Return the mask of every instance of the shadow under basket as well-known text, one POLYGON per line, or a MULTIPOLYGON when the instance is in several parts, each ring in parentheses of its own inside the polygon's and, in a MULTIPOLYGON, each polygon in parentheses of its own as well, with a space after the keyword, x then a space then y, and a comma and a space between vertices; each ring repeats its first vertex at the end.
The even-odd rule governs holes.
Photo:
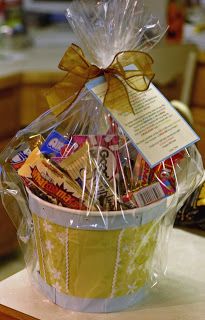
POLYGON ((143 299, 146 290, 151 284, 157 245, 160 240, 159 234, 162 217, 167 211, 171 202, 171 197, 145 207, 120 212, 90 212, 88 217, 87 212, 74 210, 54 205, 40 199, 28 191, 29 203, 33 218, 39 269, 37 277, 42 292, 52 301, 59 306, 76 311, 87 312, 111 312, 123 310, 143 299))

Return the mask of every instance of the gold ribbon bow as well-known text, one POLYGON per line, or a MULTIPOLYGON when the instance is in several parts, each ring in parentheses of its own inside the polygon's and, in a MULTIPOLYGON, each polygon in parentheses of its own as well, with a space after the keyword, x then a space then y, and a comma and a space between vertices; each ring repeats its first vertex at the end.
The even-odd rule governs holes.
POLYGON ((116 109, 122 112, 132 111, 132 105, 130 101, 130 97, 128 92, 128 88, 141 92, 147 90, 154 76, 152 69, 153 60, 149 54, 139 51, 123 51, 116 54, 111 64, 107 68, 103 69, 91 64, 87 61, 81 48, 74 44, 72 44, 65 53, 59 65, 60 69, 68 72, 64 79, 49 90, 47 96, 47 100, 50 107, 58 106, 54 113, 59 114, 72 104, 77 98, 87 82, 90 80, 102 75, 105 77, 107 84, 107 89, 104 98, 104 105, 110 109, 116 109), (134 65, 136 66, 136 70, 126 70, 125 66, 134 65))

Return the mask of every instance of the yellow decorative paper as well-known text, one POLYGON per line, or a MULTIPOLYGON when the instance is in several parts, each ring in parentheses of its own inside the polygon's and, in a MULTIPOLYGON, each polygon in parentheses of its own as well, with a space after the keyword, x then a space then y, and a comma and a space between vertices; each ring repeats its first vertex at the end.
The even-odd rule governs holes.
POLYGON ((82 230, 62 227, 37 216, 33 214, 36 238, 36 242, 39 261, 40 274, 46 283, 56 288, 57 291, 73 296, 83 298, 113 298, 135 293, 146 285, 149 280, 150 276, 152 260, 156 245, 158 225, 154 226, 154 221, 139 227, 132 227, 120 230, 82 230))

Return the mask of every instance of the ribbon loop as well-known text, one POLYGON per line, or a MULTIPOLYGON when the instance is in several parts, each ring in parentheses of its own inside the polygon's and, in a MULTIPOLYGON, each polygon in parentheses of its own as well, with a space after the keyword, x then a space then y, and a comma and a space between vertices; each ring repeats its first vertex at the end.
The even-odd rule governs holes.
POLYGON ((143 91, 147 90, 154 76, 152 69, 153 60, 149 54, 138 51, 124 51, 117 53, 111 64, 105 69, 101 69, 95 65, 90 64, 86 59, 81 48, 74 44, 72 44, 67 50, 59 64, 59 68, 67 73, 63 80, 50 89, 47 95, 47 99, 48 103, 51 108, 59 104, 56 113, 59 114, 62 112, 74 102, 87 82, 101 75, 104 75, 107 82, 107 90, 104 99, 104 105, 112 109, 119 109, 118 104, 119 95, 122 95, 126 102, 123 108, 122 112, 133 112, 126 84, 132 89, 136 91, 143 91), (128 70, 125 68, 129 65, 133 65, 133 70, 128 70))

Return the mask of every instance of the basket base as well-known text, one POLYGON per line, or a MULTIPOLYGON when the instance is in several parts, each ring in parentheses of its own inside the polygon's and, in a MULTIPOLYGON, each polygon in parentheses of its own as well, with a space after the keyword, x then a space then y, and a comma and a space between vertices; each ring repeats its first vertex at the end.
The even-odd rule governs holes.
POLYGON ((49 300, 65 309, 69 309, 73 311, 91 313, 107 313, 120 311, 132 306, 140 302, 145 296, 147 291, 145 286, 136 293, 116 298, 98 299, 89 299, 85 298, 85 299, 77 297, 67 295, 59 292, 53 287, 47 284, 42 278, 38 271, 37 276, 38 283, 43 294, 48 297, 49 300))

